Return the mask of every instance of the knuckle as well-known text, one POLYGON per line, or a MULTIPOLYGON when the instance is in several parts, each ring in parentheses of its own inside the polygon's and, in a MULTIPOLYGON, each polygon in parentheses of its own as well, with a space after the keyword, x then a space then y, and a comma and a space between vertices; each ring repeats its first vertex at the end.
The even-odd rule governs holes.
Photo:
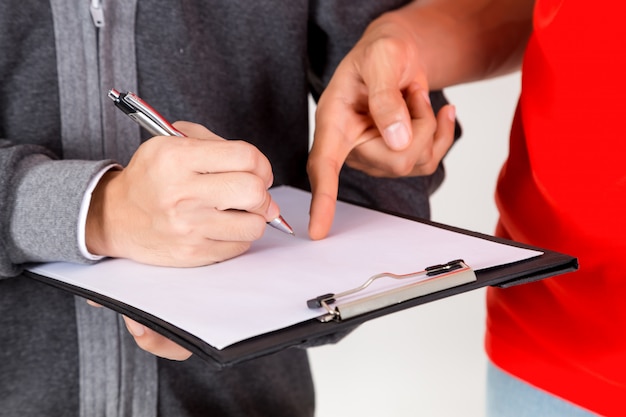
POLYGON ((262 209, 268 201, 266 184, 264 182, 261 178, 254 175, 246 176, 245 192, 241 194, 245 200, 243 208, 250 210, 262 209))
POLYGON ((393 160, 395 161, 390 165, 388 169, 392 177, 401 177, 410 175, 413 171, 415 167, 415 160, 406 156, 401 156, 393 160))
POLYGON ((253 171, 264 163, 264 158, 260 151, 253 145, 245 141, 241 140, 233 140, 231 141, 237 148, 237 157, 246 169, 253 171))
POLYGON ((420 174, 423 175, 431 175, 435 173, 439 165, 439 163, 434 161, 432 161, 427 164, 421 166, 420 169, 420 174))
POLYGON ((184 144, 189 140, 182 140, 177 143, 168 139, 167 137, 154 137, 149 140, 145 142, 141 145, 145 152, 149 153, 149 156, 158 160, 159 161, 168 161, 174 153, 174 149, 180 145, 184 144))
POLYGON ((389 98, 394 95, 398 96, 399 99, 401 94, 398 89, 386 88, 382 88, 371 92, 369 100, 369 105, 370 111, 374 114, 378 114, 391 113, 396 109, 391 106, 390 107, 389 98))
POLYGON ((189 240, 194 231, 194 227, 190 223, 176 215, 170 215, 169 226, 172 234, 178 238, 182 238, 183 241, 189 240))
POLYGON ((371 61, 383 59, 397 62, 396 58, 403 55, 405 52, 406 47, 405 43, 401 40, 391 36, 381 36, 367 45, 364 49, 364 57, 367 61, 371 61))
MULTIPOLYGON (((317 153, 310 153, 306 165, 306 171, 310 178, 320 173, 327 173, 338 176, 340 172, 341 168, 341 164, 334 159, 317 153)), ((354 150, 348 154, 346 158, 352 157, 355 151, 354 150)), ((338 135, 339 138, 343 138, 343 135, 338 135)))

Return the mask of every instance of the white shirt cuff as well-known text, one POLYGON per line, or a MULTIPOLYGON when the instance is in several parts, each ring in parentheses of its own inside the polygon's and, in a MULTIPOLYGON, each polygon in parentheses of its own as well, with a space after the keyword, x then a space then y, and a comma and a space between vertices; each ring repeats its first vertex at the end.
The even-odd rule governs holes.
POLYGON ((92 254, 88 251, 86 244, 86 225, 87 217, 93 191, 99 182, 103 175, 111 169, 120 167, 120 165, 115 164, 111 164, 100 171, 94 176, 88 186, 82 201, 79 213, 78 224, 78 244, 80 252, 86 259, 93 260, 99 260, 105 257, 92 254))

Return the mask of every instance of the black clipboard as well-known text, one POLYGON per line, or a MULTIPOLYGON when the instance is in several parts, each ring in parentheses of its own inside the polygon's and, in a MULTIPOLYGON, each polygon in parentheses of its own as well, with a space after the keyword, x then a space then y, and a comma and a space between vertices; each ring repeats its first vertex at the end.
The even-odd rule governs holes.
MULTIPOLYGON (((410 220, 467 235, 511 246, 541 251, 543 254, 529 259, 485 269, 472 270, 472 274, 475 278, 464 283, 432 292, 368 311, 347 319, 322 321, 319 317, 292 325, 238 342, 221 349, 217 349, 199 338, 159 318, 120 301, 89 290, 28 271, 26 275, 50 285, 60 288, 94 301, 125 315, 168 337, 200 357, 213 367, 220 368, 226 367, 295 347, 315 346, 320 340, 332 340, 333 335, 342 334, 366 322, 379 317, 441 299, 488 286, 495 286, 504 288, 539 280, 577 270, 578 262, 576 258, 568 255, 483 234, 424 220, 410 218, 410 220)), ((320 294, 309 294, 314 298, 320 294)), ((302 304, 310 300, 302 299, 302 304)), ((228 320, 226 311, 224 320, 228 320)), ((471 269, 471 265, 463 265, 471 269)), ((452 263, 462 260, 453 260, 452 263)))

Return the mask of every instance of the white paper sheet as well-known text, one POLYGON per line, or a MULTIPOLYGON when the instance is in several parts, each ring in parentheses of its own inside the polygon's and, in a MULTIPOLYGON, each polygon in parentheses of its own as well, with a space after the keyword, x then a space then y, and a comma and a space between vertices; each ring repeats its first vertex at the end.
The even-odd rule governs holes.
POLYGON ((250 251, 240 257, 218 264, 197 268, 169 268, 149 266, 122 259, 109 259, 90 266, 62 263, 52 263, 35 266, 30 270, 104 295, 154 315, 192 334, 219 349, 245 339, 289 326, 318 316, 324 311, 308 309, 306 300, 327 293, 337 293, 360 286, 372 275, 382 272, 403 274, 421 270, 431 265, 462 258, 474 270, 510 263, 540 255, 540 252, 510 246, 438 228, 355 206, 338 203, 333 229, 329 238, 319 241, 309 241, 307 234, 310 194, 288 187, 279 187, 271 191, 281 208, 281 214, 295 230, 295 238, 268 227, 262 239, 254 243, 250 251))

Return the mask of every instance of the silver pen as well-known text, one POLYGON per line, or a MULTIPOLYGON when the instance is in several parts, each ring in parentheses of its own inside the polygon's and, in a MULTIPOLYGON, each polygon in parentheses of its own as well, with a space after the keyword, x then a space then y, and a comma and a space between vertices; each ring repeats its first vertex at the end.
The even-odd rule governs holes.
MULTIPOLYGON (((185 137, 185 135, 174 127, 154 109, 147 103, 135 94, 131 92, 122 93, 112 88, 108 93, 108 97, 112 99, 115 105, 123 112, 142 127, 155 136, 172 136, 185 137)), ((279 230, 288 234, 294 235, 294 231, 280 214, 278 217, 268 222, 269 225, 279 230)))

